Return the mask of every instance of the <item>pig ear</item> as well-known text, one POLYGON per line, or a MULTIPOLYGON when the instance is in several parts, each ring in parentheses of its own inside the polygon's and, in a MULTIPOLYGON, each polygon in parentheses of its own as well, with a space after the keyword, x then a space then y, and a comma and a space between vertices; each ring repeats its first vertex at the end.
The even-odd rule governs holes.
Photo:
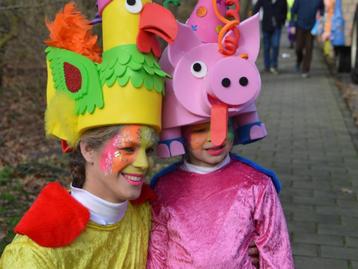
POLYGON ((190 26, 183 24, 178 22, 178 32, 177 36, 175 40, 172 44, 168 45, 168 58, 173 67, 174 66, 175 66, 184 54, 189 51, 193 48, 200 45, 202 43, 201 42, 190 26))
MULTIPOLYGON (((240 34, 239 42, 238 47, 236 54, 248 54, 248 61, 255 62, 258 56, 260 48, 260 36, 259 17, 258 13, 251 17, 240 23, 238 27, 240 34)), ((226 34, 227 36, 230 32, 226 34)))

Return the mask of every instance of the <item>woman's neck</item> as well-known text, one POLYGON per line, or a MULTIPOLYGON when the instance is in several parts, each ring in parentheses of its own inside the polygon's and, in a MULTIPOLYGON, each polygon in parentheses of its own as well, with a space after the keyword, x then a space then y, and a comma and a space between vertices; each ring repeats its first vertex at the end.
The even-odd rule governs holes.
POLYGON ((124 216, 128 205, 128 201, 120 203, 115 203, 109 202, 103 199, 98 197, 84 189, 78 188, 71 185, 71 193, 72 197, 73 197, 90 211, 90 217, 91 221, 101 225, 108 225, 113 224, 120 221, 124 216))

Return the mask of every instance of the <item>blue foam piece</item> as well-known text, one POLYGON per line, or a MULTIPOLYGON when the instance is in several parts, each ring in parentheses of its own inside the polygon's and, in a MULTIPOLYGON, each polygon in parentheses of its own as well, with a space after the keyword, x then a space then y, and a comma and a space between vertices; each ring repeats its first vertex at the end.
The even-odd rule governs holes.
POLYGON ((234 143, 235 145, 240 144, 247 144, 252 143, 259 140, 263 139, 264 137, 257 139, 251 139, 250 136, 250 131, 253 126, 261 126, 261 121, 257 121, 259 122, 256 122, 248 124, 238 127, 235 131, 235 139, 234 143))
MULTIPOLYGON (((240 161, 241 162, 261 172, 270 177, 274 185, 277 192, 278 193, 280 193, 281 189, 281 185, 280 181, 274 172, 261 166, 256 163, 252 161, 235 154, 231 153, 230 154, 231 159, 240 161)), ((178 162, 172 164, 167 167, 164 168, 152 177, 150 184, 151 187, 154 188, 160 178, 161 177, 166 175, 176 170, 183 163, 182 161, 178 161, 178 162)))
POLYGON ((231 158, 235 160, 237 160, 259 171, 270 177, 274 185, 277 192, 278 193, 280 193, 281 189, 281 183, 279 179, 273 171, 265 168, 254 162, 248 159, 242 157, 238 155, 231 153, 230 154, 231 158))
POLYGON ((150 182, 150 187, 154 188, 160 178, 161 177, 166 175, 174 171, 183 163, 182 161, 178 161, 178 162, 172 164, 164 168, 157 173, 153 176, 150 182))

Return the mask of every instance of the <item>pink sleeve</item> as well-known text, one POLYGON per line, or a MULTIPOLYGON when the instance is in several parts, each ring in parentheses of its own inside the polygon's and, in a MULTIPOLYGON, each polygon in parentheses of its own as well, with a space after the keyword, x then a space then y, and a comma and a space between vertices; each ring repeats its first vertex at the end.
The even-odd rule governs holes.
POLYGON ((294 268, 291 247, 287 227, 283 210, 275 189, 270 179, 268 179, 266 185, 259 191, 256 203, 256 207, 254 215, 254 219, 256 224, 256 228, 257 236, 255 242, 260 254, 260 268, 265 269, 265 268, 288 269, 294 268))
POLYGON ((167 225, 168 215, 164 208, 159 203, 155 203, 152 207, 152 229, 150 237, 148 255, 147 265, 147 269, 166 269, 166 261, 168 246, 168 234, 167 225))

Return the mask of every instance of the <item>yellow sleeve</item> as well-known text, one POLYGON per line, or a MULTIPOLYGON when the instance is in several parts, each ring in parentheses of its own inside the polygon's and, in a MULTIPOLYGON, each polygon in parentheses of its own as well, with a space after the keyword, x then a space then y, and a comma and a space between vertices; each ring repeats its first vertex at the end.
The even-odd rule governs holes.
POLYGON ((7 246, 4 251, 0 259, 0 269, 11 269, 15 268, 28 269, 41 269, 56 268, 49 257, 47 257, 46 253, 42 248, 35 244, 32 240, 25 236, 20 235, 16 235, 12 243, 7 246))

